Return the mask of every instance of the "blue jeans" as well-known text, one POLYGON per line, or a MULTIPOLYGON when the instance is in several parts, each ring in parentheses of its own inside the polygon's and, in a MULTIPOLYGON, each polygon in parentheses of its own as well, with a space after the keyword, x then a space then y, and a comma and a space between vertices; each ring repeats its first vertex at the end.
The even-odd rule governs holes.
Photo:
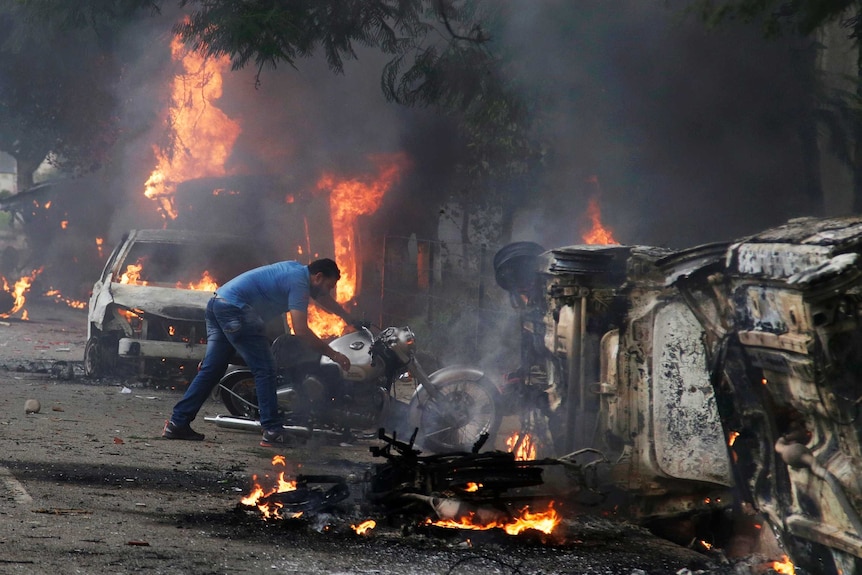
POLYGON ((241 355, 252 373, 255 382, 261 426, 265 430, 280 429, 283 423, 278 410, 276 391, 276 368, 269 341, 266 336, 264 320, 249 305, 239 308, 215 296, 208 302, 206 310, 207 348, 199 371, 187 389, 182 399, 175 405, 171 418, 174 425, 183 426, 194 420, 197 414, 223 376, 236 350, 241 355))

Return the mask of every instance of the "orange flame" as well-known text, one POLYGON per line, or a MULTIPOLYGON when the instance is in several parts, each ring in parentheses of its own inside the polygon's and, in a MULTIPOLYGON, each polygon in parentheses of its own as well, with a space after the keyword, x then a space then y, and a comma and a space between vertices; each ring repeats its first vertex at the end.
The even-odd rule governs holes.
POLYGON ((464 490, 467 492, 476 492, 484 485, 480 484, 482 483, 468 482, 464 490))
POLYGON ((372 520, 367 520, 357 525, 351 525, 351 528, 359 535, 363 535, 376 527, 376 521, 372 520))
POLYGON ((508 534, 517 535, 529 529, 537 530, 550 535, 560 522, 560 517, 554 508, 552 502, 546 511, 531 512, 527 506, 521 510, 519 516, 505 522, 494 521, 484 524, 473 522, 473 515, 457 520, 447 519, 438 521, 426 520, 426 524, 449 528, 473 530, 488 530, 497 528, 502 529, 508 534))
MULTIPOLYGON (((297 490, 297 482, 294 480, 288 480, 284 478, 284 471, 278 473, 274 486, 266 490, 259 484, 257 475, 252 475, 253 486, 252 491, 246 496, 240 499, 242 504, 248 506, 256 506, 261 513, 264 519, 282 519, 287 518, 280 513, 283 506, 280 502, 266 502, 260 503, 260 500, 268 497, 274 494, 297 490)), ((273 465, 283 465, 287 464, 283 455, 275 455, 272 460, 273 465)), ((292 513, 289 518, 298 518, 302 513, 292 513)), ((264 476, 269 479, 269 474, 264 476)))
POLYGON ((103 257, 103 249, 104 239, 100 237, 96 237, 95 242, 97 247, 98 255, 100 259, 103 257))
POLYGON ((214 292, 218 287, 218 285, 210 275, 208 270, 203 272, 203 274, 200 280, 196 282, 192 282, 185 284, 182 282, 177 282, 176 287, 180 289, 184 289, 214 292))
MULTIPOLYGON (((8 318, 19 311, 24 307, 26 300, 25 294, 29 292, 30 287, 34 279, 42 272, 43 268, 36 269, 28 276, 23 276, 14 283, 14 287, 10 288, 9 284, 5 277, 0 277, 2 280, 3 290, 7 292, 13 297, 14 301, 12 308, 8 312, 0 314, 0 318, 8 318)), ((21 319, 26 320, 28 319, 27 309, 22 312, 21 319)))
POLYGON ((739 436, 739 432, 735 431, 731 431, 729 434, 728 443, 729 446, 733 446, 736 440, 739 436))
POLYGON ((601 211, 598 202, 595 198, 591 198, 588 204, 587 211, 587 215, 591 221, 592 227, 589 231, 582 235, 584 243, 590 245, 617 245, 620 243, 613 238, 612 231, 602 225, 601 218, 601 211))
MULTIPOLYGON (((358 293, 360 269, 356 245, 357 233, 356 226, 359 216, 372 214, 378 209, 386 192, 397 183, 409 163, 406 155, 402 153, 397 154, 372 156, 371 160, 376 164, 378 171, 376 177, 342 178, 326 173, 317 182, 318 190, 330 190, 330 215, 332 223, 334 246, 334 257, 341 271, 341 278, 336 288, 335 300, 343 304, 353 299, 358 293)), ((343 331, 344 324, 340 319, 325 312, 313 317, 309 311, 309 325, 317 334, 338 335, 343 331)))
POLYGON ((537 453, 537 445, 530 434, 524 434, 522 438, 520 432, 516 432, 509 436, 506 440, 507 449, 515 454, 515 459, 519 461, 535 460, 537 453))
POLYGON ((123 284, 138 285, 147 285, 147 282, 140 279, 140 275, 143 268, 143 262, 140 258, 135 264, 128 264, 125 272, 121 276, 119 283, 123 284))
POLYGON ((175 37, 170 44, 174 61, 181 61, 183 71, 174 78, 172 85, 172 102, 167 114, 167 122, 173 132, 173 141, 165 149, 154 147, 157 164, 146 183, 144 193, 147 198, 157 201, 163 218, 175 219, 177 214, 173 201, 173 197, 177 183, 194 178, 226 175, 224 165, 240 132, 240 126, 213 104, 222 96, 222 73, 231 65, 228 57, 214 59, 206 58, 194 51, 187 51, 179 38, 175 37))
POLYGON ((87 302, 78 300, 71 299, 64 296, 56 289, 51 288, 44 295, 47 297, 54 298, 55 301, 63 303, 72 308, 77 309, 83 309, 87 307, 87 302))
POLYGON ((787 555, 784 555, 782 561, 776 561, 772 562, 771 567, 775 572, 780 573, 786 575, 795 575, 795 568, 794 564, 790 561, 787 555))

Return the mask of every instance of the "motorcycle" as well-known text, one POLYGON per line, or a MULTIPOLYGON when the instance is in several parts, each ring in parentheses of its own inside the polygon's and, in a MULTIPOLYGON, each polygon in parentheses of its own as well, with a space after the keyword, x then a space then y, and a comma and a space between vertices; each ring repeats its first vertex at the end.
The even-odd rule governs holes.
MULTIPOLYGON (((421 449, 433 452, 470 452, 484 434, 494 438, 502 418, 499 392, 480 370, 465 366, 449 366, 427 374, 417 358, 414 332, 408 327, 388 327, 375 334, 366 326, 330 341, 330 347, 350 358, 351 366, 346 372, 330 358, 317 354, 291 334, 280 335, 271 345, 277 368, 277 389, 278 405, 285 418, 285 427, 307 435, 317 431, 350 436, 354 430, 376 431, 382 428, 409 435, 415 433, 415 444, 421 449), (401 379, 412 379, 416 387, 408 403, 394 398, 395 383, 401 379)), ((253 376, 246 366, 232 365, 218 384, 217 391, 231 415, 205 418, 219 426, 246 429, 259 428, 256 392, 253 376)))

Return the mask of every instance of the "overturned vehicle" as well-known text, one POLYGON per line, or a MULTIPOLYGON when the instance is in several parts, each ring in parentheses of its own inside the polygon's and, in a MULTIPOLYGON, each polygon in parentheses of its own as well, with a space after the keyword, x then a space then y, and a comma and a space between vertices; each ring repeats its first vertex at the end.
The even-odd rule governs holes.
POLYGON ((100 276, 94 284, 88 307, 88 338, 85 350, 84 364, 86 375, 93 377, 117 374, 161 379, 192 378, 206 348, 205 308, 216 287, 244 271, 267 263, 267 257, 260 246, 246 238, 163 229, 159 230, 132 230, 125 234, 108 259, 100 276))
POLYGON ((521 362, 504 391, 521 413, 522 430, 529 432, 547 456, 587 451, 602 454, 598 485, 609 494, 606 507, 657 529, 675 527, 674 538, 729 543, 744 534, 750 549, 767 539, 806 573, 862 574, 862 382, 862 218, 816 219, 806 217, 733 243, 713 244, 676 252, 644 246, 573 246, 546 251, 539 245, 522 241, 502 248, 495 257, 495 276, 521 314, 521 362), (772 528, 758 530, 761 519, 772 528))

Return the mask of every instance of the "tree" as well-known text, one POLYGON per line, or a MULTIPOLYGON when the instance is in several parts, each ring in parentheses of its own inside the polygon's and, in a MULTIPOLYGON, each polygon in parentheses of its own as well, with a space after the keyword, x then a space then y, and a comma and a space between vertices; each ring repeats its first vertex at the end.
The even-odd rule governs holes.
POLYGON ((65 4, 50 14, 54 21, 44 21, 38 16, 45 3, 13 3, 0 10, 0 34, 4 40, 0 49, 0 148, 14 156, 18 163, 18 188, 24 190, 32 185, 34 172, 46 158, 58 166, 74 172, 87 172, 97 168, 106 160, 117 137, 114 109, 115 103, 111 88, 117 75, 117 67, 110 50, 110 35, 107 29, 72 26, 62 15, 71 16, 73 10, 63 10, 80 4, 65 4))

